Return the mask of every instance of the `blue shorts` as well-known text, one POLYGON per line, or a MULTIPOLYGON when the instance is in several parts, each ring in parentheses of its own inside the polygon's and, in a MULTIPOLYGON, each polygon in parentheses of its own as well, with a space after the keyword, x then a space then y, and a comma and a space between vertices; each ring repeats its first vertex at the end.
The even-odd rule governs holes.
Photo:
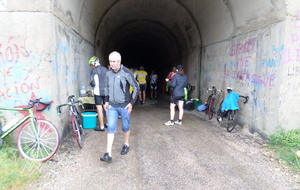
POLYGON ((116 133, 117 129, 117 127, 118 117, 121 116, 122 126, 122 130, 123 132, 127 132, 130 131, 130 114, 128 113, 128 109, 127 109, 120 107, 114 107, 110 105, 109 104, 108 113, 108 122, 107 133, 116 133))

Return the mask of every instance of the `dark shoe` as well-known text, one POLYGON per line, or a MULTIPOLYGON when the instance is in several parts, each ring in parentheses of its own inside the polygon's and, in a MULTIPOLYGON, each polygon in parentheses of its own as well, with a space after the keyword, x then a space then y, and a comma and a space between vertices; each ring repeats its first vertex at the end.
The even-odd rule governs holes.
POLYGON ((128 145, 124 145, 122 148, 121 155, 124 155, 128 153, 129 151, 129 146, 128 145))
POLYGON ((105 130, 105 128, 100 129, 102 128, 101 127, 97 127, 93 129, 96 131, 99 131, 104 132, 105 130))
POLYGON ((104 127, 107 128, 108 127, 107 124, 104 124, 104 127))
POLYGON ((108 153, 105 153, 103 157, 100 158, 101 161, 110 163, 111 161, 112 163, 112 157, 110 157, 108 153))

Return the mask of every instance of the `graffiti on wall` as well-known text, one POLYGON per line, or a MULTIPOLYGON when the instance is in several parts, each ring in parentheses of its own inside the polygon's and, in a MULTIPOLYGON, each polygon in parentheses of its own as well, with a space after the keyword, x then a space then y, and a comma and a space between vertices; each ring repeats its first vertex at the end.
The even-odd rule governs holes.
POLYGON ((4 40, 0 41, 0 96, 1 106, 7 106, 9 107, 18 104, 27 103, 33 92, 47 97, 50 94, 48 89, 43 89, 41 86, 41 80, 48 76, 41 72, 37 71, 38 67, 45 59, 49 59, 46 54, 42 53, 36 53, 32 51, 28 48, 28 37, 18 37, 12 36, 4 40))
POLYGON ((226 68, 225 70, 224 77, 227 79, 233 80, 237 83, 244 86, 249 86, 253 84, 258 87, 272 87, 276 85, 277 72, 276 68, 280 65, 282 57, 282 53, 284 48, 283 44, 279 47, 272 46, 271 50, 267 50, 263 52, 259 59, 257 59, 258 51, 262 51, 257 49, 257 37, 252 37, 242 42, 233 44, 230 48, 228 54, 234 60, 224 64, 226 68))
POLYGON ((295 77, 300 76, 300 31, 300 10, 298 11, 297 11, 295 15, 295 19, 292 26, 292 33, 288 35, 288 38, 290 46, 286 48, 285 53, 284 59, 284 63, 287 64, 287 76, 290 77, 295 77))

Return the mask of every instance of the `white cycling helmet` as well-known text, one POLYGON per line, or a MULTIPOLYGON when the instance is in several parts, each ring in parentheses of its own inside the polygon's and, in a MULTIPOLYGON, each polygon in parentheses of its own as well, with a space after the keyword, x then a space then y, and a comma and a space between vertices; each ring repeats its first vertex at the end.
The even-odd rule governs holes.
POLYGON ((233 88, 231 87, 227 87, 227 90, 233 90, 233 88))

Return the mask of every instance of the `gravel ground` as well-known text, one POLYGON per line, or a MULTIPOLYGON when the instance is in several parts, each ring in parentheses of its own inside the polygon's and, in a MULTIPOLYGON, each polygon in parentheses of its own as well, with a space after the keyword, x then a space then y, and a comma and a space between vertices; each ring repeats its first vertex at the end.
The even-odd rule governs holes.
POLYGON ((43 163, 40 169, 43 174, 42 178, 27 185, 25 189, 58 190, 62 189, 69 190, 103 189, 116 190, 151 190, 166 189, 170 190, 185 189, 191 190, 195 189, 214 190, 225 189, 260 190, 293 190, 300 189, 300 183, 299 176, 290 172, 274 158, 273 154, 266 147, 266 142, 257 135, 249 133, 247 127, 242 128, 238 126, 233 132, 228 133, 224 127, 217 123, 215 119, 208 121, 206 115, 197 111, 185 112, 182 126, 164 126, 163 123, 169 119, 169 107, 167 102, 148 101, 145 105, 134 105, 131 121, 132 126, 130 150, 127 155, 119 155, 124 141, 119 122, 118 131, 115 136, 112 155, 113 163, 103 163, 99 159, 106 150, 106 133, 93 131, 92 129, 87 129, 83 148, 79 150, 72 136, 66 138, 56 155, 49 161, 43 163))

